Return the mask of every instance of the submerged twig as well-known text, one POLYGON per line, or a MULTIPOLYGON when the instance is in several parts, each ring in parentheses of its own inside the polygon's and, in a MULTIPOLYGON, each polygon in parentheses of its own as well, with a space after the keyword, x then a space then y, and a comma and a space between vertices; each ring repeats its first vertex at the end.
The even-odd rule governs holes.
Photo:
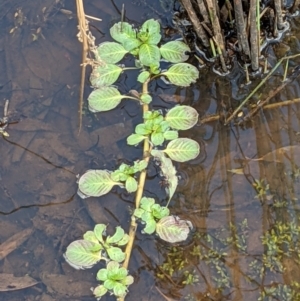
POLYGON ((238 114, 241 109, 249 100, 256 92, 271 76, 276 70, 284 60, 288 59, 292 59, 297 57, 300 56, 300 54, 296 54, 294 55, 293 55, 281 58, 269 73, 255 88, 245 99, 234 111, 231 116, 226 119, 225 124, 226 125, 238 114))
POLYGON ((288 84, 290 83, 298 77, 300 76, 300 68, 298 67, 296 67, 293 72, 293 73, 289 78, 282 82, 282 84, 276 88, 277 89, 271 91, 267 97, 267 98, 262 101, 252 110, 246 115, 244 119, 247 120, 248 120, 254 116, 258 111, 258 110, 264 106, 277 94, 288 84))

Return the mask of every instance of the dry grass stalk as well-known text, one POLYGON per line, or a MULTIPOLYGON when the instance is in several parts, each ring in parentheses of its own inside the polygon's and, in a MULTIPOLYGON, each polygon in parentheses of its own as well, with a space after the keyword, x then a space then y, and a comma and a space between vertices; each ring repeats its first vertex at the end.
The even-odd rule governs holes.
POLYGON ((282 9, 281 4, 282 6, 282 1, 280 0, 274 0, 274 4, 276 13, 277 21, 277 29, 279 29, 279 30, 284 28, 284 25, 282 13, 282 9))
POLYGON ((80 133, 82 126, 82 114, 83 100, 84 86, 86 70, 87 55, 89 47, 88 48, 87 31, 87 22, 85 16, 82 0, 76 0, 77 14, 78 19, 79 35, 78 37, 80 41, 81 39, 82 45, 82 58, 81 71, 81 75, 79 102, 79 133, 80 133))
POLYGON ((222 70, 227 73, 227 68, 225 62, 224 57, 226 57, 226 54, 224 42, 218 17, 217 18, 217 13, 216 9, 215 4, 216 3, 211 0, 206 0, 206 2, 208 9, 211 22, 215 38, 214 40, 215 40, 220 57, 221 67, 222 65, 222 70))
POLYGON ((241 0, 234 0, 234 6, 236 25, 237 29, 238 41, 239 41, 241 50, 243 50, 245 54, 249 56, 250 58, 250 51, 247 34, 246 34, 244 18, 244 14, 241 0))
POLYGON ((185 8, 194 27, 194 29, 197 35, 202 42, 205 47, 209 47, 210 46, 209 41, 203 28, 199 20, 198 21, 198 17, 195 12, 191 2, 190 0, 182 0, 182 2, 185 8))
POLYGON ((258 40, 258 34, 256 18, 257 18, 256 0, 250 0, 250 35, 251 55, 251 63, 252 69, 253 71, 257 71, 259 67, 259 58, 258 53, 259 55, 258 45, 259 47, 258 40))
POLYGON ((198 6, 201 14, 205 23, 209 24, 209 18, 207 10, 203 1, 204 0, 197 0, 198 6))

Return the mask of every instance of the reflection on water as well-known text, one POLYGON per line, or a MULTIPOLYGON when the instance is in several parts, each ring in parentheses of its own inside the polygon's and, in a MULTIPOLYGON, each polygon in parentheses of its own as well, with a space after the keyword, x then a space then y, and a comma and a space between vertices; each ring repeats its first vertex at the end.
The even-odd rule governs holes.
MULTIPOLYGON (((76 41, 77 25, 74 3, 50 0, 39 2, 14 0, 0 3, 0 61, 3 68, 0 74, 0 111, 3 112, 5 99, 10 99, 9 113, 19 116, 17 124, 12 124, 6 129, 10 137, 1 140, 0 183, 0 233, 1 273, 19 276, 28 275, 40 282, 33 287, 18 291, 13 287, 1 287, 1 300, 94 300, 89 288, 96 285, 95 274, 97 270, 75 271, 61 259, 67 245, 98 223, 108 223, 110 228, 117 226, 128 227, 133 197, 116 190, 102 198, 82 201, 76 196, 76 175, 90 168, 114 168, 125 158, 131 160, 141 157, 141 149, 128 147, 125 142, 134 125, 140 122, 137 105, 125 101, 121 108, 109 113, 95 115, 85 111, 82 134, 78 136, 77 107, 81 45, 76 41), (13 242, 13 246, 7 244, 9 237, 13 242), (61 8, 71 11, 62 13, 61 8)), ((252 125, 224 127, 221 123, 215 122, 200 125, 183 134, 201 143, 201 156, 192 162, 177 165, 180 185, 170 206, 173 213, 192 221, 196 228, 192 238, 183 246, 168 246, 154 238, 141 235, 139 231, 129 271, 136 279, 126 300, 299 300, 300 263, 299 258, 299 179, 300 175, 299 134, 299 103, 289 106, 261 112, 253 121, 252 125)), ((242 88, 243 74, 236 70, 228 77, 220 78, 207 69, 202 69, 199 81, 191 89, 171 87, 159 80, 151 85, 155 108, 170 108, 175 102, 194 106, 202 116, 226 111, 245 97, 260 80, 242 88)), ((102 23, 92 22, 94 33, 100 42, 105 41, 111 24, 120 18, 121 1, 92 1, 86 7, 86 13, 103 19, 102 23)), ((168 1, 132 1, 127 8, 128 21, 138 24, 148 18, 159 18, 166 27, 172 25, 168 1)), ((299 19, 292 21, 292 30, 285 43, 290 45, 292 54, 299 52, 299 19)), ((146 190, 164 202, 165 196, 158 183, 154 166, 146 190)), ((274 98, 278 101, 300 97, 299 84, 295 81, 274 98)), ((262 97, 275 87, 280 80, 277 73, 255 98, 262 97)), ((123 91, 137 88, 131 79, 124 76, 120 81, 123 91)), ((291 68, 300 62, 290 62, 291 68)), ((172 31, 165 29, 166 36, 172 31)), ((102 300, 113 300, 108 296, 102 300)))

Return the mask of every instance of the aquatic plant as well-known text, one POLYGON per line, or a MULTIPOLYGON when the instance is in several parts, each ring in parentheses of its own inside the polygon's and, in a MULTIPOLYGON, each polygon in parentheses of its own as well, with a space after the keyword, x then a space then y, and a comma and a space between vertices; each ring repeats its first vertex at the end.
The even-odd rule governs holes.
MULTIPOLYGON (((160 238, 170 243, 181 242, 187 239, 192 227, 191 223, 176 216, 171 215, 168 206, 178 184, 175 167, 172 161, 185 162, 196 158, 200 151, 199 143, 189 138, 179 138, 178 131, 192 128, 198 122, 198 113, 194 108, 183 105, 179 105, 167 111, 150 110, 152 98, 148 90, 148 83, 163 76, 172 84, 185 87, 195 82, 199 74, 197 68, 190 64, 185 62, 189 57, 189 47, 183 42, 175 40, 161 45, 160 23, 153 19, 145 21, 139 29, 126 22, 120 22, 112 26, 109 33, 116 42, 104 42, 94 49, 95 58, 90 62, 93 69, 90 77, 90 81, 94 89, 88 97, 88 105, 91 112, 103 112, 111 110, 117 107, 123 99, 131 99, 138 102, 142 107, 143 113, 143 123, 136 125, 135 130, 127 139, 127 144, 135 146, 143 142, 143 158, 130 165, 123 163, 115 170, 89 170, 82 175, 78 182, 78 193, 82 198, 91 197, 99 197, 106 194, 116 185, 124 189, 129 193, 136 192, 135 207, 132 217, 129 235, 121 228, 117 226, 115 235, 106 237, 104 224, 96 225, 94 231, 89 231, 84 235, 84 239, 75 241, 69 245, 65 254, 66 261, 76 268, 89 268, 101 260, 106 262, 106 268, 98 270, 97 279, 104 282, 93 290, 94 294, 98 299, 107 292, 113 294, 121 300, 125 297, 129 285, 134 282, 127 270, 137 226, 137 220, 145 224, 143 233, 148 234, 156 233, 160 238), (166 179, 166 188, 168 196, 168 202, 165 207, 157 203, 155 199, 144 196, 144 186, 146 178, 146 171, 150 158, 159 162, 161 173, 166 179), (140 72, 136 80, 143 85, 141 91, 130 91, 130 95, 122 95, 114 85, 122 72, 138 68, 140 72), (128 67, 118 64, 127 53, 135 57, 135 67, 128 67), (160 64, 162 60, 171 64, 167 70, 162 70, 160 64), (125 252, 120 248, 126 244, 125 252)), ((197 280, 190 274, 186 274, 186 283, 191 283, 197 280)))

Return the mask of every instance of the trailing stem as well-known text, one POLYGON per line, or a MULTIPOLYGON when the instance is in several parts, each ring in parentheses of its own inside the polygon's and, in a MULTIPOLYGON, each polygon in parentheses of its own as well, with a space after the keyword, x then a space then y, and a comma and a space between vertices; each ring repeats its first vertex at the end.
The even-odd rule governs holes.
MULTIPOLYGON (((131 222, 129 232, 129 241, 126 247, 125 252, 126 256, 123 265, 127 270, 128 268, 129 262, 132 250, 136 232, 137 227, 136 218, 132 215, 131 222)), ((146 169, 144 169, 140 174, 138 184, 138 188, 136 193, 135 202, 135 207, 139 209, 141 199, 143 194, 146 177, 147 171, 146 173, 146 169)), ((147 166, 149 161, 150 155, 149 157, 150 150, 149 141, 147 137, 144 141, 143 148, 143 157, 147 164, 147 166)), ((150 81, 146 81, 143 85, 142 94, 148 94, 148 82, 150 81)), ((147 104, 143 104, 143 113, 147 112, 149 110, 149 106, 147 104)), ((123 299, 125 298, 121 299, 119 300, 125 300, 123 299)))

